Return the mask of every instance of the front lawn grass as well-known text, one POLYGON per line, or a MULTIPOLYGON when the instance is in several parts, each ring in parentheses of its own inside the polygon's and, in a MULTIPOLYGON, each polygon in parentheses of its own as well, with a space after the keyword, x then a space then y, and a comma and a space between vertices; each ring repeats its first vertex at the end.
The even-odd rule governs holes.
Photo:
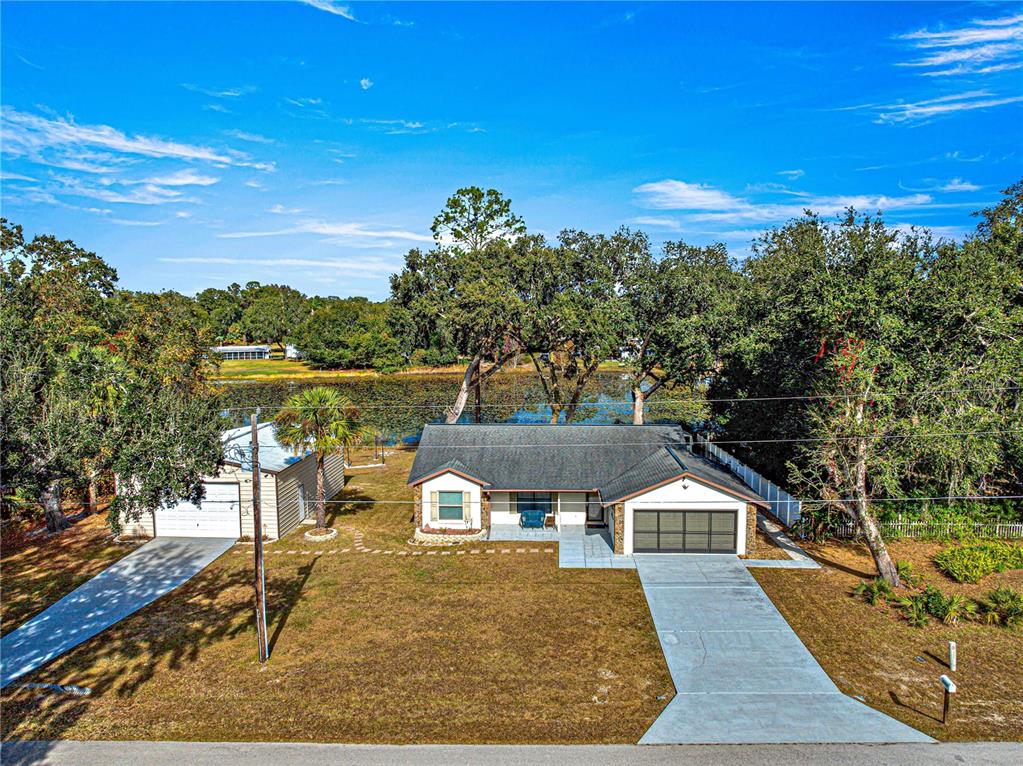
POLYGON ((80 684, 94 691, 84 698, 15 690, 3 692, 3 738, 47 739, 263 740, 392 743, 636 742, 674 693, 637 575, 628 570, 558 570, 556 545, 501 543, 450 548, 451 555, 395 556, 411 533, 412 493, 404 484, 412 454, 401 451, 388 455, 388 468, 358 470, 344 493, 347 498, 404 500, 401 504, 331 505, 330 522, 343 531, 331 544, 306 543, 299 532, 267 547, 267 587, 272 657, 264 667, 258 666, 252 612, 252 547, 240 544, 185 586, 25 680, 80 684), (364 544, 380 553, 305 553, 350 548, 356 528, 364 533, 364 544), (510 553, 455 554, 475 548, 510 549, 510 553))
POLYGON ((12 545, 5 539, 0 560, 0 586, 2 590, 0 601, 0 632, 6 634, 48 606, 69 593, 115 561, 134 550, 135 546, 115 544, 106 521, 106 510, 73 522, 71 528, 57 535, 48 535, 40 524, 41 531, 28 539, 25 544, 12 545))
MULTIPOLYGON (((857 583, 876 576, 867 548, 858 543, 832 541, 803 547, 824 566, 821 570, 750 570, 804 643, 843 692, 864 697, 867 704, 940 740, 1023 740, 1023 632, 966 621, 952 627, 935 622, 916 629, 891 605, 872 606, 850 595, 857 583), (941 725, 942 693, 939 675, 949 674, 958 685, 948 725, 941 725), (946 665, 949 640, 958 644, 958 670, 953 674, 946 665)), ((994 574, 975 585, 957 583, 941 573, 931 560, 946 544, 920 541, 901 541, 888 544, 894 559, 911 562, 915 573, 923 578, 920 586, 935 585, 948 594, 956 593, 976 598, 1001 585, 1023 588, 1023 570, 994 574)))

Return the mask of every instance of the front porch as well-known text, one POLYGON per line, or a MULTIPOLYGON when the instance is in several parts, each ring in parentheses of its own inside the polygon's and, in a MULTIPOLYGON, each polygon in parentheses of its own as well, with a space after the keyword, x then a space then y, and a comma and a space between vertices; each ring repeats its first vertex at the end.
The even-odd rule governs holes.
POLYGON ((562 525, 560 530, 550 527, 539 529, 524 529, 517 525, 505 524, 496 524, 490 527, 489 541, 525 542, 559 542, 559 568, 622 568, 635 569, 635 563, 632 555, 615 555, 610 532, 605 528, 587 527, 583 525, 562 525))

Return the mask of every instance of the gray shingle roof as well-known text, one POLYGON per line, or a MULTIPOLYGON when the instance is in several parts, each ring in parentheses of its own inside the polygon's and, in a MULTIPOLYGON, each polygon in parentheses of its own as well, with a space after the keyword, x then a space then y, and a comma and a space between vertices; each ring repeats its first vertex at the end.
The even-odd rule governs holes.
POLYGON ((600 491, 602 502, 608 503, 687 473, 698 479, 702 478, 732 493, 759 500, 758 496, 727 469, 690 451, 687 431, 677 426, 655 425, 524 425, 516 424, 452 425, 430 424, 425 427, 408 480, 410 485, 447 470, 455 470, 483 482, 489 490, 600 491))

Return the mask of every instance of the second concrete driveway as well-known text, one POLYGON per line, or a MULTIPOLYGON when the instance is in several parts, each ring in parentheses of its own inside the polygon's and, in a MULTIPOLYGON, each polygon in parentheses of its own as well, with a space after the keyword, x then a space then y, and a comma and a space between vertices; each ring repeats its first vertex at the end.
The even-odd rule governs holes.
POLYGON ((738 558, 724 555, 636 555, 636 564, 675 689, 676 695, 641 740, 641 744, 917 742, 931 742, 931 738, 841 693, 809 652, 738 558))
POLYGON ((234 539, 161 537, 153 540, 118 561, 7 635, 0 640, 1 687, 47 663, 166 594, 188 580, 233 546, 234 539))

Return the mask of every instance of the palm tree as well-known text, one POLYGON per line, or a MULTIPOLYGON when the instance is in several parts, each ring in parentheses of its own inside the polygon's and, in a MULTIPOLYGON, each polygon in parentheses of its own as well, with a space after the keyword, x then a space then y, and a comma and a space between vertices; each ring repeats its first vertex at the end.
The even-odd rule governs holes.
POLYGON ((290 397, 275 419, 277 440, 285 447, 291 447, 297 455, 306 449, 312 449, 316 458, 316 529, 326 529, 324 471, 325 459, 328 454, 338 454, 342 455, 363 440, 368 433, 368 429, 361 423, 358 409, 348 398, 332 388, 320 386, 301 391, 290 397))

